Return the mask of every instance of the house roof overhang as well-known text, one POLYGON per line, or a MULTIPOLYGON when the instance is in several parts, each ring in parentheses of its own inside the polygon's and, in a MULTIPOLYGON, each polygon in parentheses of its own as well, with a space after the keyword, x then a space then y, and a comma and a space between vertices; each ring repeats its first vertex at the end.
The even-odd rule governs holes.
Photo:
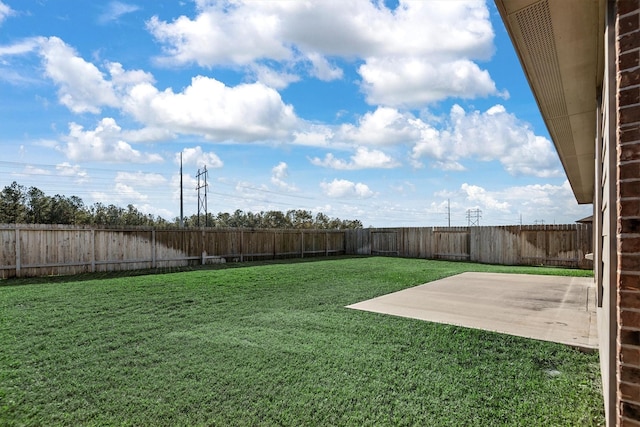
POLYGON ((604 40, 606 0, 494 0, 514 46, 547 128, 555 146, 577 201, 582 204, 593 203, 595 176, 595 151, 598 98, 601 90, 604 71, 604 40))

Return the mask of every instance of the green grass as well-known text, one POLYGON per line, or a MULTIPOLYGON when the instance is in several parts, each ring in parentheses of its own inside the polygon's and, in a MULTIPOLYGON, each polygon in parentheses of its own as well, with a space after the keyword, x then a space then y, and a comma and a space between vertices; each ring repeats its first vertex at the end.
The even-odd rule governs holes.
POLYGON ((304 262, 270 263, 157 275, 100 278, 92 280, 6 281, 0 287, 0 425, 261 425, 347 425, 500 426, 598 425, 603 423, 597 354, 585 354, 563 345, 347 309, 345 305, 464 271, 489 271, 589 275, 579 270, 501 267, 472 264, 389 258, 355 258, 304 262))

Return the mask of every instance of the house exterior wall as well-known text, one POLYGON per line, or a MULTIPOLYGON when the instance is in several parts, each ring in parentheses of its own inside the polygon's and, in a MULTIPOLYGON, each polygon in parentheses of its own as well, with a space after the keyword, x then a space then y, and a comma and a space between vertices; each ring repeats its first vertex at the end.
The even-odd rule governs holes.
POLYGON ((617 92, 616 65, 615 2, 609 2, 606 15, 607 23, 604 35, 605 61, 603 83, 599 99, 596 129, 594 201, 594 272, 597 288, 597 309, 600 361, 604 403, 607 425, 611 426, 616 425, 617 413, 617 324, 616 285, 617 281, 616 268, 616 234, 615 230, 616 218, 616 145, 617 125, 616 96, 617 92))
POLYGON ((629 426, 640 426, 640 0, 618 0, 616 4, 615 18, 616 40, 616 74, 617 90, 616 115, 617 119, 616 134, 616 181, 615 195, 616 271, 617 322, 616 399, 616 425, 629 426))

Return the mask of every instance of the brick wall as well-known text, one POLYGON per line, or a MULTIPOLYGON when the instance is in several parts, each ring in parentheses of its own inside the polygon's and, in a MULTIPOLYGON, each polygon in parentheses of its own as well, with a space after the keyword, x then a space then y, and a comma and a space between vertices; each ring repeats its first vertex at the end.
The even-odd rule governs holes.
POLYGON ((616 196, 617 222, 616 226, 617 246, 617 293, 618 303, 617 318, 618 322, 617 345, 617 424, 624 426, 640 426, 640 0, 617 0, 616 35, 617 47, 617 82, 618 86, 617 107, 618 118, 617 147, 617 184, 616 196))

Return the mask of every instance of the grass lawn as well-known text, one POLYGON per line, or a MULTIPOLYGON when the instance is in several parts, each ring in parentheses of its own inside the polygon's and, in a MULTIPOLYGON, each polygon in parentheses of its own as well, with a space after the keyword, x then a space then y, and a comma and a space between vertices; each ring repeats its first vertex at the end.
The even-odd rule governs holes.
POLYGON ((604 424, 597 354, 586 354, 558 344, 348 309, 343 306, 464 271, 484 271, 586 275, 592 272, 556 269, 505 267, 399 258, 341 258, 308 262, 293 261, 241 265, 157 275, 84 279, 15 280, 0 282, 0 425, 204 425, 237 426, 302 425, 541 426, 600 425, 604 424))

